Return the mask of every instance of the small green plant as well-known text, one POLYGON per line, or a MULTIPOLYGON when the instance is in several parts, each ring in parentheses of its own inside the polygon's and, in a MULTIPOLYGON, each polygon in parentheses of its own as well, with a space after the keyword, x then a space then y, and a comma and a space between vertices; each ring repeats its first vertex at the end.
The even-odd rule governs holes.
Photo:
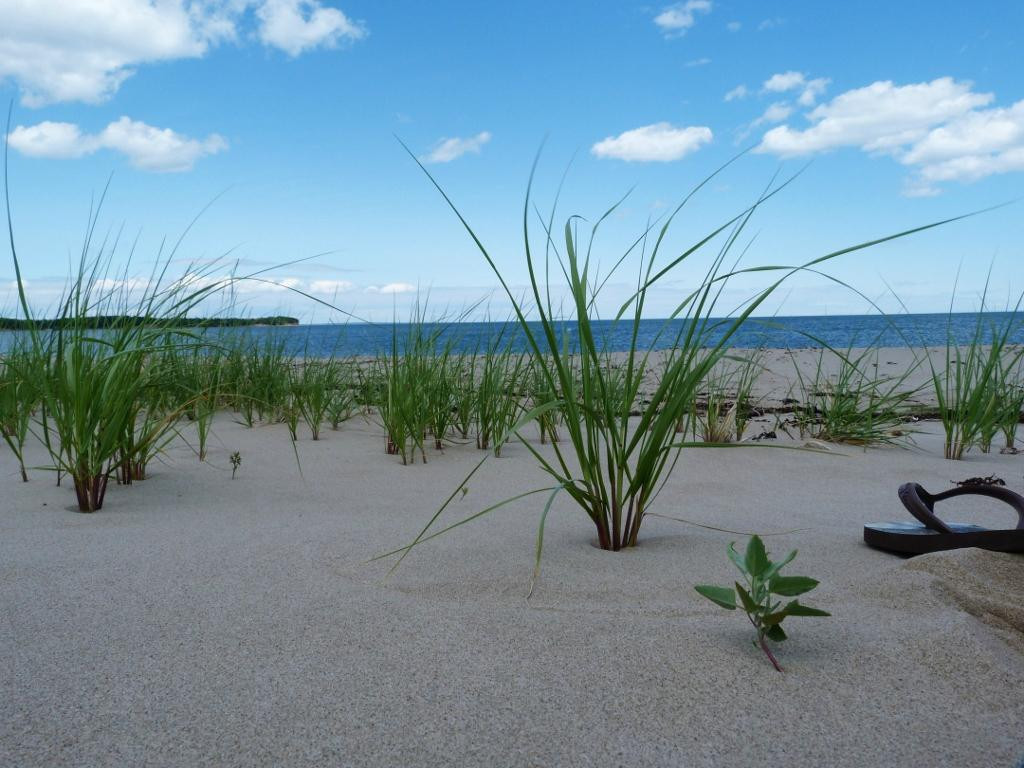
POLYGON ((894 443, 906 433, 907 403, 916 391, 906 383, 916 365, 896 376, 882 376, 878 374, 878 349, 873 343, 860 351, 850 348, 845 351, 822 347, 812 375, 804 375, 798 364, 793 363, 802 400, 793 413, 801 437, 807 435, 818 440, 865 446, 894 443))
POLYGON ((783 604, 772 596, 795 597, 810 591, 818 585, 818 580, 803 576, 782 576, 780 570, 795 558, 797 551, 793 550, 781 561, 771 562, 761 538, 755 535, 749 540, 744 556, 739 554, 731 542, 728 548, 728 556, 740 571, 746 584, 735 583, 735 588, 710 585, 696 585, 696 591, 716 604, 729 610, 735 610, 738 604, 745 612, 756 632, 755 646, 760 647, 777 671, 783 671, 765 640, 778 642, 788 638, 781 625, 787 616, 823 617, 831 615, 822 610, 801 604, 795 599, 783 604))
POLYGON ((239 451, 235 451, 230 455, 229 459, 232 466, 232 479, 235 479, 237 471, 241 465, 242 459, 239 451))

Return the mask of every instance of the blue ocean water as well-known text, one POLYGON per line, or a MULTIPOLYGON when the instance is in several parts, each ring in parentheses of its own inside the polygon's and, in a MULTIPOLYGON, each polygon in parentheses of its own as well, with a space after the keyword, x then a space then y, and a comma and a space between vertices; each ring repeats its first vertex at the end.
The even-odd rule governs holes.
MULTIPOLYGON (((827 346, 842 349, 855 346, 875 345, 893 347, 945 345, 948 338, 964 344, 975 336, 980 324, 988 338, 992 327, 1003 328, 1009 322, 1015 324, 1010 341, 1024 344, 1024 316, 1007 313, 942 313, 890 316, 868 315, 749 318, 732 335, 727 345, 734 348, 813 348, 827 346)), ((289 326, 208 329, 205 333, 228 343, 241 341, 261 345, 268 342, 282 344, 287 354, 294 356, 370 356, 391 350, 394 337, 400 350, 411 326, 403 323, 362 324, 350 323, 289 326)), ((450 341, 456 351, 484 350, 490 343, 511 343, 517 351, 526 351, 525 335, 515 323, 477 322, 427 324, 428 332, 436 332, 444 343, 450 341)), ((639 348, 667 349, 674 346, 679 335, 685 332, 687 320, 645 319, 640 324, 637 343, 639 348)), ((595 321, 594 327, 598 342, 605 350, 620 351, 630 348, 631 322, 595 321)), ((706 343, 717 343, 733 322, 726 319, 708 320, 706 343)), ((576 345, 575 325, 570 321, 562 324, 561 330, 571 349, 576 345)), ((0 353, 9 346, 18 332, 2 332, 0 336, 0 353)), ((539 335, 540 326, 534 322, 532 329, 539 335)))
MULTIPOLYGON (((945 345, 948 337, 965 344, 975 336, 980 320, 986 338, 990 338, 992 327, 1003 328, 1007 322, 1014 322, 1012 343, 1024 343, 1024 318, 1007 313, 943 313, 893 316, 866 315, 781 317, 748 319, 731 336, 727 345, 736 348, 813 348, 827 346, 842 349, 854 346, 875 345, 893 347, 945 345)), ((409 332, 408 324, 351 324, 216 329, 215 334, 233 336, 241 333, 257 344, 273 339, 282 344, 289 355, 329 356, 372 355, 391 350, 394 337, 400 349, 409 332)), ((461 322, 427 326, 430 332, 437 332, 443 341, 451 341, 456 351, 484 350, 491 342, 511 343, 516 351, 526 351, 526 336, 515 323, 461 322)), ((689 321, 649 319, 641 321, 637 343, 639 348, 667 349, 673 347, 689 321)), ((631 322, 597 321, 594 326, 599 345, 610 351, 622 351, 630 347, 632 328, 631 322)), ((716 344, 731 326, 731 320, 709 320, 707 344, 716 344)), ((561 329, 571 349, 576 346, 575 324, 564 322, 561 329)), ((530 326, 539 336, 540 325, 535 323, 530 326)))

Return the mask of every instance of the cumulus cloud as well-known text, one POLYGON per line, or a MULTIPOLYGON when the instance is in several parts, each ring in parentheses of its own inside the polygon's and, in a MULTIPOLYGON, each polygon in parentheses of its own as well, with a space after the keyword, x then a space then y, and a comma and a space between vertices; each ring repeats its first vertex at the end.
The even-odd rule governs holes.
POLYGON ((26 156, 48 158, 73 158, 91 154, 103 149, 113 150, 126 156, 133 166, 143 170, 159 172, 176 172, 190 170, 198 159, 227 149, 227 142, 217 134, 212 134, 204 139, 193 139, 169 129, 157 128, 126 117, 122 117, 96 134, 83 134, 77 124, 45 121, 32 126, 18 126, 10 133, 9 145, 26 156))
POLYGON ((310 282, 309 287, 309 292, 316 294, 330 294, 350 292, 356 287, 351 281, 346 280, 324 279, 318 279, 310 282))
POLYGON ((334 8, 324 7, 319 0, 87 0, 0 0, 0 80, 11 79, 20 86, 22 103, 35 107, 57 102, 78 101, 94 104, 109 99, 141 65, 204 56, 211 48, 226 41, 242 41, 252 36, 246 30, 254 25, 257 40, 295 55, 316 46, 332 46, 345 39, 356 40, 366 35, 365 28, 334 8))
POLYGON ((786 120, 793 113, 793 108, 788 104, 784 102, 777 102, 770 105, 760 117, 755 122, 755 124, 776 123, 786 120))
POLYGON ((728 22, 726 26, 728 31, 733 32, 738 32, 742 26, 741 22, 737 21, 728 22))
POLYGON ((592 146, 591 152, 598 157, 640 162, 668 162, 678 160, 710 142, 713 137, 711 129, 705 126, 675 127, 666 121, 626 131, 617 136, 606 138, 592 146))
POLYGON ((810 125, 802 130, 784 124, 766 132, 757 150, 785 156, 804 155, 846 147, 855 147, 869 153, 889 155, 915 171, 905 187, 905 194, 919 196, 938 194, 937 184, 950 181, 971 182, 992 175, 1024 170, 1024 99, 1008 107, 989 107, 995 99, 993 93, 975 93, 971 84, 944 77, 928 82, 905 85, 882 81, 843 93, 806 114, 810 125))
POLYGON ((370 294, 398 294, 413 293, 418 290, 416 286, 409 283, 399 282, 394 282, 379 286, 370 285, 365 288, 364 292, 370 294))
POLYGON ((685 34, 696 22, 696 15, 700 13, 709 13, 712 9, 712 0, 688 0, 683 3, 679 3, 663 8, 659 14, 654 18, 654 23, 668 36, 677 36, 685 34))
POLYGON ((779 123, 789 118, 795 109, 788 102, 774 102, 768 106, 762 114, 739 132, 737 137, 739 141, 746 139, 755 129, 762 125, 779 123))
POLYGON ((796 130, 788 126, 781 126, 766 133, 761 146, 761 150, 786 156, 807 154, 847 146, 857 146, 869 151, 883 151, 895 149, 923 138, 929 129, 992 102, 993 94, 974 94, 969 83, 957 82, 946 76, 930 82, 899 86, 890 81, 879 81, 865 87, 844 92, 828 103, 820 105, 808 114, 811 126, 804 130, 796 130))
POLYGON ((84 137, 76 124, 61 122, 45 121, 30 127, 18 126, 9 134, 9 145, 25 155, 35 157, 60 158, 76 158, 99 149, 95 142, 95 137, 84 137))
POLYGON ((334 47, 341 41, 353 41, 361 39, 367 34, 365 27, 351 20, 340 9, 322 6, 317 0, 266 0, 256 11, 260 24, 258 35, 261 41, 268 45, 278 48, 294 57, 310 49, 318 47, 334 47))
POLYGON ((797 100, 801 106, 813 106, 819 96, 824 92, 831 81, 827 78, 807 79, 803 73, 795 71, 775 74, 765 81, 762 91, 772 93, 781 93, 796 90, 800 91, 797 100))
POLYGON ((484 131, 474 136, 465 138, 455 137, 441 139, 430 152, 421 158, 426 163, 445 163, 450 162, 468 153, 479 154, 483 146, 491 140, 491 133, 484 131))
POLYGON ((749 94, 748 88, 745 85, 741 84, 727 92, 724 97, 724 101, 729 102, 746 98, 749 94))

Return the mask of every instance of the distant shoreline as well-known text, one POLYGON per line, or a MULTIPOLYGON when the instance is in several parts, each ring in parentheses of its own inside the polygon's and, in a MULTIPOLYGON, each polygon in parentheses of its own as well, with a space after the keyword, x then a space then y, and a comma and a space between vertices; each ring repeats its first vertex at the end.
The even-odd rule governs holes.
MULTIPOLYGON (((58 330, 63 328, 78 327, 93 329, 104 329, 131 324, 161 324, 168 321, 137 316, 123 315, 105 315, 86 318, 84 322, 78 318, 59 318, 26 320, 19 318, 0 318, 0 330, 15 331, 23 331, 35 328, 39 330, 58 330)), ((175 318, 171 324, 177 328, 211 328, 299 326, 299 319, 288 316, 268 316, 252 318, 175 318)))

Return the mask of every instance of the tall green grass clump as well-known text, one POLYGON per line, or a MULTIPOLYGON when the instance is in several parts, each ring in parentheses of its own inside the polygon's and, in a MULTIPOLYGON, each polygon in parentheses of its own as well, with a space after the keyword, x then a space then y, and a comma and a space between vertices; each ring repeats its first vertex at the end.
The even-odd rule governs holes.
POLYGON ((322 425, 327 421, 331 408, 332 399, 339 384, 338 370, 334 360, 319 360, 306 356, 300 363, 292 367, 290 381, 291 396, 296 410, 308 426, 314 441, 319 440, 322 425))
POLYGON ((531 360, 527 376, 529 387, 530 406, 538 413, 537 420, 541 442, 559 442, 559 426, 562 421, 562 412, 559 406, 560 399, 557 393, 552 387, 549 379, 535 361, 531 360))
POLYGON ((514 352, 510 340, 506 340, 506 326, 490 341, 481 361, 476 386, 475 410, 477 431, 476 436, 477 449, 492 450, 495 456, 500 456, 501 450, 522 411, 521 390, 524 384, 526 358, 514 352))
POLYGON ((1004 439, 1004 451, 1009 452, 1016 452, 1016 435, 1024 410, 1024 366, 1020 355, 1007 355, 1002 364, 997 383, 997 397, 1002 406, 1000 411, 999 422, 999 427, 1004 439))
POLYGON ((35 374, 32 364, 32 357, 21 339, 16 339, 11 348, 6 351, 0 359, 0 433, 18 462, 21 479, 27 483, 28 477, 24 457, 24 450, 30 427, 32 416, 38 405, 39 390, 34 382, 35 374))
POLYGON ((1005 396, 1012 393, 1004 389, 1004 372, 1016 370, 1024 352, 1024 348, 1015 347, 1009 343, 1020 326, 1020 300, 1001 322, 986 313, 984 293, 971 338, 963 345, 954 338, 952 307, 947 324, 947 340, 940 368, 924 349, 930 366, 931 382, 945 433, 944 452, 945 459, 958 460, 974 445, 986 451, 1001 424, 1005 429, 1008 412, 1005 396))
POLYGON ((370 376, 369 397, 375 403, 386 433, 386 453, 401 456, 403 464, 413 463, 418 452, 423 463, 427 462, 426 445, 428 434, 433 434, 435 448, 441 449, 453 420, 456 387, 452 365, 452 340, 443 338, 444 325, 440 322, 427 322, 425 305, 417 301, 403 333, 399 331, 398 322, 394 321, 390 352, 379 357, 370 376))
POLYGON ((80 512, 91 512, 102 508, 109 479, 114 473, 123 484, 144 477, 146 462, 166 441, 189 402, 161 403, 159 378, 155 378, 151 359, 176 346, 195 344, 191 334, 175 331, 175 322, 204 297, 208 289, 191 290, 180 284, 163 285, 157 275, 139 288, 140 298, 132 298, 136 286, 129 282, 111 292, 99 258, 90 263, 83 254, 80 269, 60 307, 60 327, 44 332, 33 330, 30 335, 42 407, 40 425, 55 470, 72 478, 80 512), (116 315, 125 318, 101 331, 94 330, 91 318, 99 314, 116 315))
MULTIPOLYGON (((187 268, 182 279, 170 280, 167 273, 181 239, 166 253, 162 245, 149 276, 138 278, 111 268, 118 246, 117 236, 97 241, 95 235, 103 197, 91 212, 77 266, 56 309, 56 322, 42 327, 35 321, 25 290, 11 212, 5 152, 4 187, 9 240, 21 308, 27 326, 18 358, 36 390, 37 412, 36 422, 41 440, 59 477, 70 476, 81 512, 92 512, 102 508, 111 476, 128 483, 140 476, 145 462, 166 439, 189 404, 166 402, 154 359, 177 348, 195 346, 196 335, 178 330, 191 311, 222 286, 207 273, 187 268), (97 330, 96 316, 117 317, 97 330)), ((135 250, 133 246, 127 260, 130 265, 135 250)))
MULTIPOLYGON (((690 409, 708 372, 723 358, 735 333, 789 275, 801 269, 813 269, 832 258, 927 228, 922 227, 831 252, 802 265, 729 269, 726 264, 753 214, 785 184, 770 187, 745 211, 700 236, 693 245, 670 252, 668 234, 677 215, 714 174, 700 183, 659 226, 648 226, 628 247, 603 260, 600 271, 594 251, 601 226, 618 208, 622 200, 590 224, 580 216, 570 216, 559 232, 554 225, 556 205, 540 223, 543 246, 537 249, 530 223, 536 213, 532 196, 532 173, 521 218, 525 263, 529 284, 526 300, 517 296, 493 256, 428 170, 419 164, 461 222, 497 278, 513 308, 532 366, 559 399, 531 408, 510 429, 552 480, 538 536, 538 563, 543 539, 543 522, 557 493, 567 494, 593 526, 599 548, 616 551, 637 545, 644 518, 677 464, 686 442, 676 432, 677 423, 690 409), (636 416, 632 417, 652 349, 640 344, 640 326, 650 294, 711 248, 702 271, 686 275, 695 288, 683 293, 669 317, 683 321, 672 358, 636 416), (635 288, 612 319, 631 341, 617 366, 606 365, 606 346, 595 328, 598 302, 604 287, 631 263, 635 288), (739 307, 721 307, 722 289, 735 275, 774 271, 781 273, 739 307), (557 407, 563 414, 562 439, 541 450, 521 435, 521 427, 557 407), (562 329, 568 327, 577 341, 574 350, 563 344, 562 329), (564 315, 555 310, 564 295, 569 309, 564 315)), ((395 552, 404 554, 423 541, 479 516, 481 512, 438 531, 432 529, 448 504, 443 505, 412 543, 395 552)))
POLYGON ((794 410, 794 417, 801 437, 808 436, 820 440, 864 446, 894 443, 907 434, 905 424, 908 414, 908 402, 916 392, 906 384, 915 366, 895 376, 880 375, 878 368, 878 348, 873 343, 861 349, 850 348, 841 351, 824 345, 820 350, 813 373, 807 376, 794 359, 794 367, 801 400, 794 410))
POLYGON ((707 443, 716 444, 742 441, 749 421, 755 410, 754 389, 763 368, 760 351, 756 350, 750 354, 742 355, 732 352, 707 374, 700 395, 703 401, 695 401, 689 418, 677 424, 677 432, 685 432, 687 424, 692 425, 695 437, 707 443))

